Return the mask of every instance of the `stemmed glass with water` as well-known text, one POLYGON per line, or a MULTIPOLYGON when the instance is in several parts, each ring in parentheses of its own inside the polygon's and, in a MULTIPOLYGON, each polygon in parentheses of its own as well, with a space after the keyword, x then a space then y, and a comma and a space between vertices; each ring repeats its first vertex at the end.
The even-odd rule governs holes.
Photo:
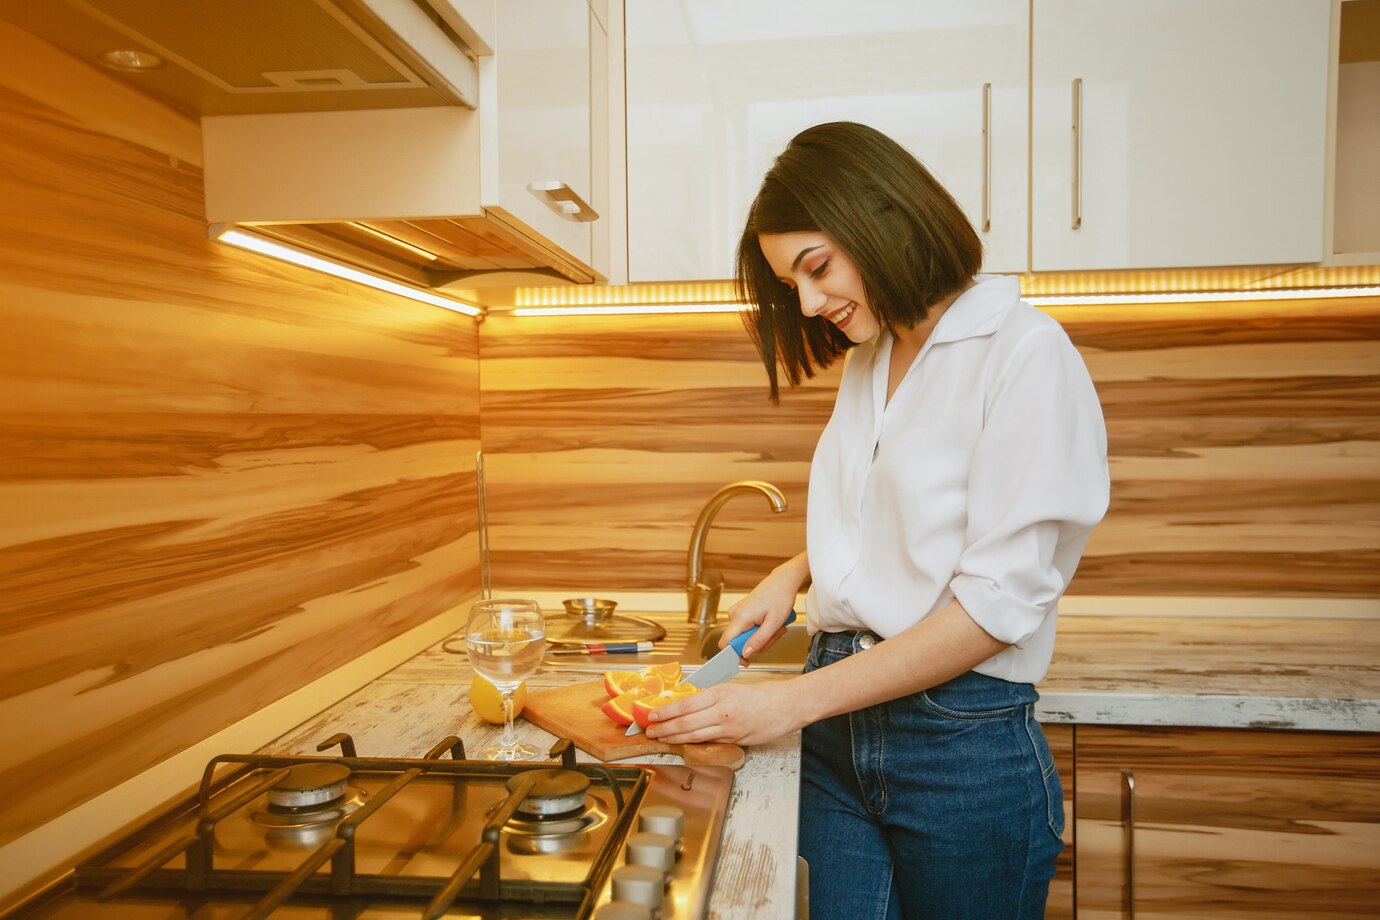
POLYGON ((539 668, 545 649, 545 625, 539 605, 535 601, 518 599, 489 599, 476 602, 471 608, 466 631, 466 647, 473 669, 498 689, 502 699, 505 719, 500 744, 485 749, 480 754, 487 759, 510 761, 532 760, 542 755, 536 748, 518 742, 513 725, 513 695, 518 686, 539 668))

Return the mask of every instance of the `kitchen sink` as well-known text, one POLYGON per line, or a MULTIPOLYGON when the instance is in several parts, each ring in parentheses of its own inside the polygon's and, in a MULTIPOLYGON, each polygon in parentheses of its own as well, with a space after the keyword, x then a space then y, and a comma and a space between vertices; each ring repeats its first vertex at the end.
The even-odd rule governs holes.
MULTIPOLYGON (((751 668, 775 671, 801 671, 809 650, 810 638, 803 624, 794 624, 786 628, 784 635, 766 651, 755 655, 751 660, 751 668)), ((696 661, 682 660, 684 664, 700 663, 711 658, 720 651, 719 642, 725 627, 714 627, 704 634, 697 651, 700 658, 696 661)))

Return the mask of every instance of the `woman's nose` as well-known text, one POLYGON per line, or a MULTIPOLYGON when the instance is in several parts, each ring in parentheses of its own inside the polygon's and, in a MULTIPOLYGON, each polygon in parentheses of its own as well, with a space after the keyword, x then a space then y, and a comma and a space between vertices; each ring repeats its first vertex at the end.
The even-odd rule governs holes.
POLYGON ((825 307, 829 298, 814 285, 802 283, 798 288, 798 296, 803 314, 808 317, 817 316, 825 307))

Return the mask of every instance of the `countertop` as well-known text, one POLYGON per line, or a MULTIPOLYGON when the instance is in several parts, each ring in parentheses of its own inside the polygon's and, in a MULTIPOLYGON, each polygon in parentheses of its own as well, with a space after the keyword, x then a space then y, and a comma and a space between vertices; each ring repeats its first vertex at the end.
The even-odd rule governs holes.
MULTIPOLYGON (((1039 687, 1038 716, 1045 722, 1194 726, 1380 732, 1380 620, 1081 615, 1062 618, 1051 671, 1039 687)), ((467 696, 471 673, 466 657, 446 652, 438 643, 265 747, 273 753, 311 753, 319 741, 340 730, 352 733, 360 752, 419 757, 447 734, 458 734, 472 751, 493 741, 500 729, 480 722, 470 710, 467 696)), ((747 764, 736 774, 709 916, 721 920, 769 920, 794 916, 798 734, 749 749, 747 764)), ((626 659, 593 659, 548 661, 528 685, 535 690, 590 680, 596 672, 626 659)), ((681 614, 643 612, 667 625, 667 648, 683 643, 690 630, 681 614)), ((549 746, 555 737, 519 719, 519 733, 530 743, 549 746)), ((748 671, 739 680, 786 679, 790 674, 748 671)), ((665 754, 646 761, 677 763, 680 758, 665 754)))
MULTIPOLYGON (((471 710, 467 692, 473 675, 465 655, 445 652, 438 643, 265 747, 263 752, 279 754, 313 754, 317 743, 342 730, 353 736, 360 754, 420 758, 446 735, 457 734, 471 752, 496 741, 502 727, 481 722, 471 710)), ((795 916, 795 868, 799 757, 798 734, 749 749, 746 763, 735 776, 708 916, 717 920, 773 920, 795 916)), ((595 676, 587 671, 566 670, 546 664, 528 683, 529 689, 538 690, 590 680, 595 676)), ((556 737, 519 718, 516 724, 521 739, 540 748, 549 748, 556 737)), ((656 755, 639 759, 648 763, 682 763, 678 755, 656 755)), ((789 675, 755 674, 737 679, 778 680, 789 675)), ((587 753, 579 752, 580 761, 595 761, 587 753)))

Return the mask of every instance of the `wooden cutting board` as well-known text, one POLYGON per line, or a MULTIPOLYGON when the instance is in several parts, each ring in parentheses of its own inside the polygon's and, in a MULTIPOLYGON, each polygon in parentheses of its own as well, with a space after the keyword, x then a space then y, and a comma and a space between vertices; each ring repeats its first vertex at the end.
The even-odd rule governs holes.
POLYGON ((575 746, 606 762, 664 753, 681 755, 687 764, 724 766, 737 771, 747 761, 744 749, 738 745, 723 743, 701 743, 677 745, 647 738, 644 734, 625 736, 626 727, 617 725, 600 710, 608 697, 601 679, 529 694, 521 716, 541 728, 559 737, 569 738, 575 746))

